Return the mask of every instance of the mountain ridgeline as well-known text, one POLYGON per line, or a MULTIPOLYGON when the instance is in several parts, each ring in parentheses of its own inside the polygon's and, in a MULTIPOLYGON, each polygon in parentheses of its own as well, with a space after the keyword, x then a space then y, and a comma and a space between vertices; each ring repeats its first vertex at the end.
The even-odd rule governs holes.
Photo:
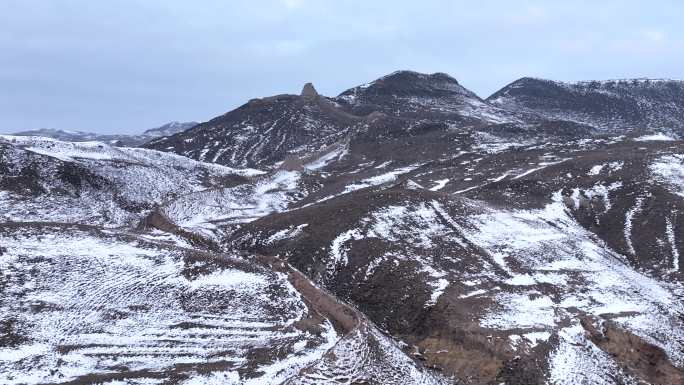
POLYGON ((504 136, 538 134, 553 136, 599 135, 655 131, 678 135, 684 134, 684 82, 672 80, 654 80, 644 79, 566 83, 525 77, 508 85, 484 100, 463 86, 455 79, 444 73, 424 74, 408 71, 398 71, 368 83, 346 90, 336 97, 320 96, 311 84, 307 84, 300 95, 280 95, 252 100, 243 106, 183 132, 153 140, 145 146, 163 151, 172 151, 198 160, 209 161, 231 166, 272 166, 284 160, 288 154, 306 153, 316 148, 321 148, 366 128, 369 121, 388 120, 395 131, 409 131, 417 126, 446 125, 456 129, 477 128, 504 136))

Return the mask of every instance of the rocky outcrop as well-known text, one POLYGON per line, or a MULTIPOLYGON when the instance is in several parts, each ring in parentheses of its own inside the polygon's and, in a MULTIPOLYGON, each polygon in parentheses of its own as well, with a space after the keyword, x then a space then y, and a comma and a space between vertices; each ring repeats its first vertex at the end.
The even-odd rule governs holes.
POLYGON ((319 95, 312 83, 306 83, 303 87, 303 88, 300 95, 303 97, 308 98, 317 98, 319 95))

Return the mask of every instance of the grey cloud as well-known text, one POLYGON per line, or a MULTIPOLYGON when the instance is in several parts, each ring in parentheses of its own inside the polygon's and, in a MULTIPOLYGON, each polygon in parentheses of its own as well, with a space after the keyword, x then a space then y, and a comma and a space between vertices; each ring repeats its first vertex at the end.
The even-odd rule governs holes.
POLYGON ((483 97, 521 76, 537 76, 570 81, 597 78, 632 77, 682 77, 684 36, 679 18, 684 8, 679 1, 652 1, 646 9, 641 1, 480 1, 409 1, 296 0, 232 1, 124 0, 114 2, 81 0, 3 0, 0 26, 0 131, 50 127, 108 132, 134 132, 172 120, 204 120, 234 108, 250 98, 286 92, 297 92, 304 82, 313 80, 320 92, 331 95, 397 69, 447 72, 483 97))

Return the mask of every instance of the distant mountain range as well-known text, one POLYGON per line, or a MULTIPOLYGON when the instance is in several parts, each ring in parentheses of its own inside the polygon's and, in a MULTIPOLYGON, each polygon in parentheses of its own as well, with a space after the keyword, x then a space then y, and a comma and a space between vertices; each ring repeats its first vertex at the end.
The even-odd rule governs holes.
POLYGON ((188 129, 198 124, 197 122, 178 122, 174 121, 155 128, 149 129, 140 134, 101 134, 78 131, 56 129, 52 128, 45 128, 16 132, 12 135, 21 136, 38 136, 51 138, 64 141, 78 142, 91 141, 99 141, 118 146, 139 146, 157 137, 173 135, 188 129))

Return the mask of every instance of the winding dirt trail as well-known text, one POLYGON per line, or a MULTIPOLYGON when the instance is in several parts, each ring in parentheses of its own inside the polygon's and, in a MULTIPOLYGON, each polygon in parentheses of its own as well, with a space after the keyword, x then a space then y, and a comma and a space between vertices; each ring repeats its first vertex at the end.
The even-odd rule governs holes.
POLYGON ((330 320, 336 328, 344 334, 347 334, 358 328, 364 320, 362 315, 359 311, 344 303, 331 294, 326 290, 319 287, 302 273, 284 261, 276 257, 259 255, 255 257, 263 263, 267 265, 274 271, 287 274, 289 281, 293 286, 302 296, 312 309, 330 320))

